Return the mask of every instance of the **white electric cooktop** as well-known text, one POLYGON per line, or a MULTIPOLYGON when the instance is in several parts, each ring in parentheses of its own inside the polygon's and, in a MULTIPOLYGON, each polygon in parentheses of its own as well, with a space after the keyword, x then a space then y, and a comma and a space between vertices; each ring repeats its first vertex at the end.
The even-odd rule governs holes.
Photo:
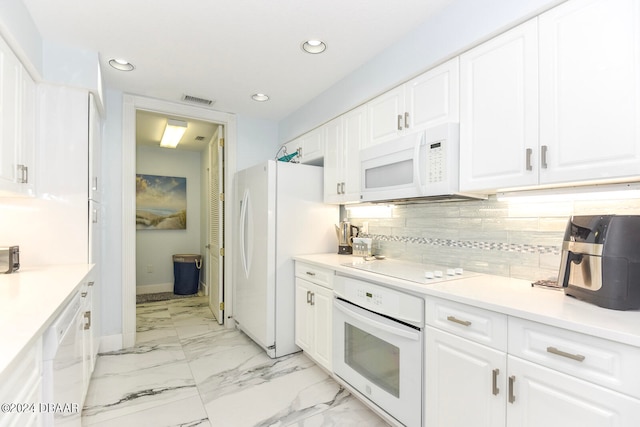
POLYGON ((387 259, 380 260, 376 259, 367 261, 363 258, 348 263, 340 264, 343 266, 404 280, 426 285, 436 283, 481 275, 481 273, 471 272, 466 271, 461 268, 454 268, 446 267, 430 264, 426 264, 387 259))

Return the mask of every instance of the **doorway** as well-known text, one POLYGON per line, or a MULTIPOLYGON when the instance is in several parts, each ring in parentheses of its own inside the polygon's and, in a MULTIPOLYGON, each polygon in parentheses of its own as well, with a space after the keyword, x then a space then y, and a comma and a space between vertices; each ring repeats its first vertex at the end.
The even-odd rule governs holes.
MULTIPOLYGON (((122 156, 123 178, 122 190, 123 196, 122 271, 122 335, 123 347, 129 347, 135 344, 136 260, 136 229, 135 225, 136 195, 135 181, 136 167, 136 111, 141 110, 172 116, 186 117, 219 124, 223 127, 226 148, 223 152, 223 163, 227 165, 223 169, 224 186, 230 188, 235 170, 228 165, 235 165, 236 120, 234 115, 205 109, 204 108, 135 96, 125 95, 123 99, 123 145, 122 156)), ((227 273, 221 286, 227 307, 231 307, 229 287, 231 282, 231 260, 227 257, 223 257, 223 268, 227 273)), ((229 195, 225 204, 222 225, 223 230, 230 230, 229 198, 233 196, 229 195)), ((224 237, 226 252, 230 252, 231 232, 227 232, 224 237)), ((225 317, 231 314, 226 310, 225 317)))

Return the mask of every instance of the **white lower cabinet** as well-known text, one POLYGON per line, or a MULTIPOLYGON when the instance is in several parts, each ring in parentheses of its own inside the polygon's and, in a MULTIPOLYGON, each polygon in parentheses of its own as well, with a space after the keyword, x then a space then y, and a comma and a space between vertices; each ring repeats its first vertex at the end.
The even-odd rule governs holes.
POLYGON ((330 372, 332 368, 332 313, 333 293, 332 289, 312 282, 319 282, 330 286, 333 275, 332 271, 313 267, 302 264, 296 262, 295 297, 295 342, 305 353, 330 372))
POLYGON ((42 338, 38 337, 36 341, 25 351, 17 364, 6 370, 6 374, 0 376, 0 402, 3 406, 0 416, 0 427, 37 427, 42 425, 42 420, 40 407, 42 391, 42 338))
POLYGON ((509 378, 512 383, 507 411, 507 426, 512 427, 565 427, 569 426, 592 427, 628 427, 637 426, 640 421, 640 401, 597 385, 509 355, 508 362, 509 378))
POLYGON ((425 426, 468 427, 490 427, 505 426, 506 388, 506 353, 488 347, 434 328, 426 326, 425 331, 426 352, 425 421, 425 426))
POLYGON ((638 425, 640 410, 640 387, 637 383, 640 349, 600 338, 509 316, 499 313, 436 298, 426 298, 427 313, 425 335, 425 387, 424 410, 425 427, 438 427, 488 426, 497 427, 563 427, 570 426, 593 427, 629 427, 638 425), (502 335, 508 331, 507 348, 503 347, 502 335), (502 317, 508 320, 508 325, 502 322, 502 317))

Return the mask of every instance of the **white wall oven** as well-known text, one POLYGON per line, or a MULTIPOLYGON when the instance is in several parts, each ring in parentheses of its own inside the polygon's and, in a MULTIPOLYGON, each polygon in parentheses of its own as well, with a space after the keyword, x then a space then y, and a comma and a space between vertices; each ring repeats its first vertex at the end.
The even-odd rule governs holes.
POLYGON ((333 331, 334 335, 333 368, 336 374, 356 391, 401 423, 409 427, 422 426, 422 404, 424 301, 420 298, 365 281, 345 276, 337 276, 334 285, 333 331))

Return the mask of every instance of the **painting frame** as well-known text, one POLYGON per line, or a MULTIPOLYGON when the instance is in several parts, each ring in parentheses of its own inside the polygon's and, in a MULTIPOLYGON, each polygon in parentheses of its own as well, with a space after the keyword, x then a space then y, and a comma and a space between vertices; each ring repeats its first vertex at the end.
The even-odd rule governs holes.
POLYGON ((187 226, 187 178, 171 176, 147 174, 136 174, 136 230, 186 230, 187 226))

